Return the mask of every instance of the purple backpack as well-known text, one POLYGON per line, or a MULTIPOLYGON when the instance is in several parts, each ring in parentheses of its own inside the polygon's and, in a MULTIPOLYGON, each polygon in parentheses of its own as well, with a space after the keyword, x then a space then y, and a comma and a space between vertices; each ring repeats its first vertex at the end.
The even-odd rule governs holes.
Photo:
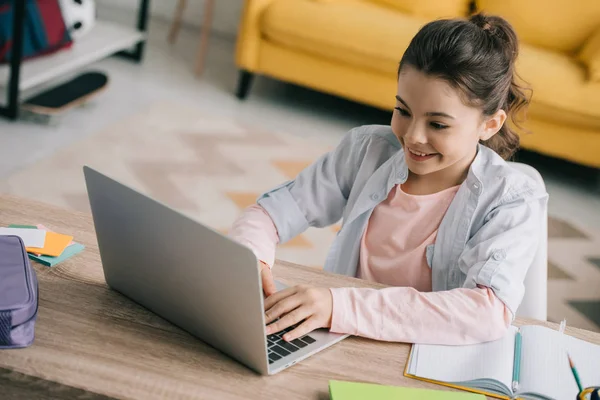
POLYGON ((0 348, 17 348, 30 346, 34 339, 34 328, 38 306, 38 284, 35 272, 31 266, 23 241, 17 236, 0 236, 0 348))

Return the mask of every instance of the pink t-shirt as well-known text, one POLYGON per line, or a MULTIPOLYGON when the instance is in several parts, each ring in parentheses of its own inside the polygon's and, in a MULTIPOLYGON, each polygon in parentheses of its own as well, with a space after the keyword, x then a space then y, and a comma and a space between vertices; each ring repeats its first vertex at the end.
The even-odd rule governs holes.
POLYGON ((387 198, 374 209, 361 242, 359 278, 386 284, 392 286, 408 286, 413 287, 419 291, 428 292, 432 290, 431 269, 426 260, 426 247, 434 243, 437 235, 438 228, 459 187, 453 187, 437 193, 419 196, 407 194, 403 191, 400 185, 396 185, 390 192, 387 198))
MULTIPOLYGON (((415 343, 458 344, 475 343, 497 339, 504 334, 512 319, 511 313, 489 288, 481 287, 474 289, 460 288, 442 292, 431 292, 431 272, 426 259, 426 247, 435 242, 438 227, 458 188, 454 187, 432 195, 420 196, 407 195, 397 185, 384 201, 374 209, 361 242, 360 261, 357 277, 394 286, 379 290, 360 288, 330 288, 333 297, 332 332, 345 333, 382 340, 415 343)), ((272 267, 278 238, 276 228, 267 213, 259 205, 252 205, 233 224, 230 236, 254 251, 258 259, 272 267)))

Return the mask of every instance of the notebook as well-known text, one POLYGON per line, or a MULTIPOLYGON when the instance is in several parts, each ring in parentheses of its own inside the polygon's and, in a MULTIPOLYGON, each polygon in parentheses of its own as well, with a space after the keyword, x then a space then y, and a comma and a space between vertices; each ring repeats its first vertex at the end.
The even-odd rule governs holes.
POLYGON ((401 399, 420 400, 485 400, 484 396, 478 394, 421 389, 379 385, 353 382, 339 381, 329 381, 330 400, 397 400, 401 399))
POLYGON ((488 395, 493 397, 508 399, 518 396, 527 399, 543 399, 572 400, 577 397, 578 389, 567 359, 567 352, 571 355, 579 374, 583 386, 600 385, 600 346, 567 335, 545 327, 529 325, 521 327, 521 349, 519 387, 515 394, 512 390, 513 369, 515 365, 514 354, 516 327, 512 326, 504 337, 496 341, 476 345, 458 346, 426 345, 413 345, 405 372, 406 376, 488 395))

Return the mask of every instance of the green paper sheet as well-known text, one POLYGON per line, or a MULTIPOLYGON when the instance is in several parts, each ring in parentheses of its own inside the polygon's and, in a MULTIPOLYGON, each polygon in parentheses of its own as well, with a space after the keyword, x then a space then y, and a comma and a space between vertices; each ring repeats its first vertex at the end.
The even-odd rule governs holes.
POLYGON ((331 400, 362 400, 366 399, 373 400, 398 400, 402 399, 421 400, 485 400, 485 396, 477 394, 465 392, 455 392, 409 388, 352 382, 338 381, 329 381, 330 396, 331 400))
POLYGON ((34 260, 42 264, 47 266, 52 267, 59 263, 64 261, 80 252, 85 248, 82 244, 78 243, 74 243, 66 248, 61 255, 57 257, 45 256, 44 255, 38 256, 28 253, 30 259, 34 260))

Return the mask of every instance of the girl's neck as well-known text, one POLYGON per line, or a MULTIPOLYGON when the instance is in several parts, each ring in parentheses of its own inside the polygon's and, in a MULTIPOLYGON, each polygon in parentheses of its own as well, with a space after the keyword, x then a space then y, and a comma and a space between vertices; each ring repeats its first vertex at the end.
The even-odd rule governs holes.
POLYGON ((451 182, 447 180, 441 180, 429 175, 423 176, 417 175, 410 172, 407 181, 402 185, 402 189, 405 193, 413 195, 428 195, 440 192, 442 191, 461 184, 465 179, 458 179, 451 182))

